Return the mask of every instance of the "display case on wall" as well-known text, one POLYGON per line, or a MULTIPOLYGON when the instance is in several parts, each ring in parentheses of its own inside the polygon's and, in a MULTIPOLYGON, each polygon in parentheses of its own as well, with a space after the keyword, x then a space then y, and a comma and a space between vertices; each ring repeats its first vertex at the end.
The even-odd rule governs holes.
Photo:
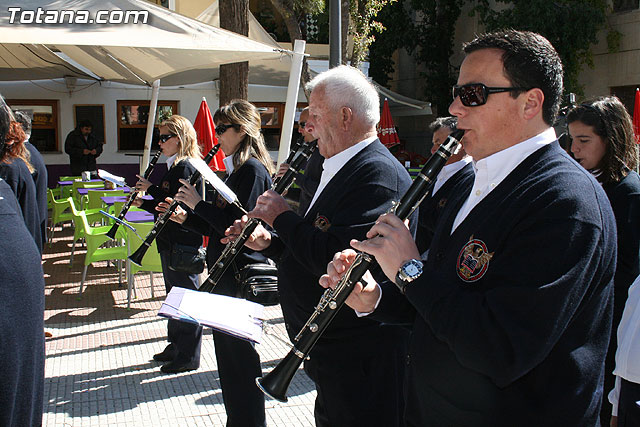
POLYGON ((41 153, 53 153, 62 151, 59 142, 59 107, 58 100, 41 100, 27 99, 23 100, 13 99, 6 99, 7 103, 13 111, 22 111, 31 117, 32 121, 32 129, 30 141, 41 153))
MULTIPOLYGON (((132 151, 143 150, 145 141, 147 124, 149 116, 149 111, 150 101, 146 100, 119 100, 117 104, 118 130, 118 151, 132 151)), ((173 114, 179 114, 178 107, 178 101, 173 101, 159 100, 156 113, 156 117, 154 125, 154 137, 152 143, 152 149, 158 149, 157 138, 157 130, 160 124, 173 114)))

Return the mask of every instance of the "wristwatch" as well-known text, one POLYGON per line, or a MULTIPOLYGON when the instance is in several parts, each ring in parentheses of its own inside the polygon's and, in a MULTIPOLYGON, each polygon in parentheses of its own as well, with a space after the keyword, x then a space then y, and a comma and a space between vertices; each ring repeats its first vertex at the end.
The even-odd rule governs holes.
POLYGON ((423 270, 423 265, 422 261, 415 259, 411 259, 403 264, 399 269, 395 278, 395 282, 402 294, 405 294, 407 285, 416 279, 422 274, 423 270))

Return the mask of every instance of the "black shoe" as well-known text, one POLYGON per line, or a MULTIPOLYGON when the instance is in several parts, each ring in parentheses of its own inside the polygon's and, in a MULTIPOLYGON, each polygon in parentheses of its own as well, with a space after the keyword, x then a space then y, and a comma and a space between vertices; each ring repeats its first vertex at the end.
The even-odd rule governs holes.
POLYGON ((180 373, 195 370, 199 368, 199 363, 186 363, 178 361, 172 361, 165 364, 160 369, 163 373, 172 374, 180 373))
POLYGON ((174 346, 173 344, 169 344, 161 353, 156 354, 153 356, 153 360, 159 362, 169 362, 173 361, 176 357, 177 355, 177 351, 174 346))

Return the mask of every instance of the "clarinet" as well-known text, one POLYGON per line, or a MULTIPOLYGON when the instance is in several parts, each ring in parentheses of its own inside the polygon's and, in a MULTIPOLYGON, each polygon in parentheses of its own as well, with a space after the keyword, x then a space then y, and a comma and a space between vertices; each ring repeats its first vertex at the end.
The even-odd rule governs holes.
MULTIPOLYGON (((311 350, 340 309, 344 305, 354 286, 366 272, 377 264, 374 257, 361 251, 356 257, 353 263, 334 289, 328 288, 324 293, 311 316, 294 339, 293 346, 291 350, 271 372, 263 377, 256 378, 256 385, 268 396, 282 402, 287 402, 286 391, 300 365, 308 356, 311 350)), ((415 210, 433 187, 437 176, 449 158, 455 151, 464 133, 464 130, 456 130, 448 138, 428 160, 410 187, 399 202, 394 203, 390 211, 403 220, 407 219, 415 210)))
MULTIPOLYGON (((133 202, 137 198, 138 190, 131 192, 126 202, 122 207, 120 212, 118 215, 118 220, 123 220, 130 207, 131 207, 133 202)), ((151 159, 148 166, 144 172, 143 177, 147 180, 153 170, 155 165, 163 151, 159 150, 154 155, 151 159)), ((120 223, 117 220, 106 234, 107 237, 114 239, 120 223)))
MULTIPOLYGON (((239 236, 233 241, 229 242, 213 266, 211 271, 208 277, 199 288, 199 291, 207 292, 211 293, 214 289, 220 279, 244 246, 244 244, 261 221, 256 218, 250 218, 242 230, 239 236)), ((294 156, 286 173, 280 177, 276 178, 272 186, 272 190, 282 195, 291 185, 302 164, 308 159, 316 148, 317 144, 317 139, 308 143, 303 144, 296 156, 294 156)))
MULTIPOLYGON (((180 202, 174 199, 166 211, 161 214, 156 221, 152 229, 146 237, 138 249, 127 258, 132 262, 141 267, 142 260, 146 252, 159 233, 160 233, 176 209, 180 202)), ((220 148, 220 144, 216 144, 209 152, 203 160, 208 165, 220 148)), ((191 176, 189 181, 190 185, 194 186, 202 174, 196 170, 191 176)))

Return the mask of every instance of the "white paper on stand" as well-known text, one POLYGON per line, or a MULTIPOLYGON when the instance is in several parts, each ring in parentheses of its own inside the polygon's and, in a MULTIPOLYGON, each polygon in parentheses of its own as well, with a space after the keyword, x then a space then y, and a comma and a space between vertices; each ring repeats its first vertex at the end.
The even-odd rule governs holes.
POLYGON ((196 291, 178 287, 173 287, 167 296, 158 313, 159 316, 200 324, 234 336, 260 344, 262 332, 264 306, 243 299, 196 291))
POLYGON ((238 199, 236 194, 216 175, 202 159, 193 158, 189 158, 189 162, 198 170, 203 178, 213 186, 227 202, 231 204, 235 203, 238 199))

